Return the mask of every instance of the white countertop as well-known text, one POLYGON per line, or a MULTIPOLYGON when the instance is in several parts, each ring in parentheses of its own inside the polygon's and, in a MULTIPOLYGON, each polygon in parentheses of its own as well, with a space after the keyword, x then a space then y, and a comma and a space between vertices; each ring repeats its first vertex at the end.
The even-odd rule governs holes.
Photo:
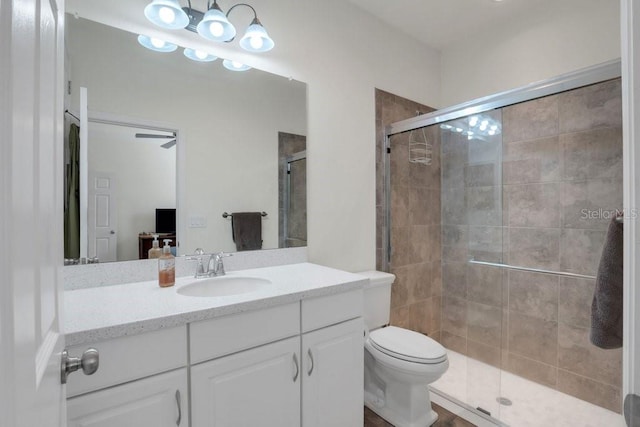
POLYGON ((160 288, 156 280, 150 281, 64 291, 64 324, 67 346, 72 346, 187 324, 191 322, 298 301, 303 299, 339 293, 360 288, 369 280, 362 276, 310 263, 285 265, 228 272, 227 276, 255 277, 267 279, 273 283, 258 291, 225 297, 202 297, 184 296, 177 293, 177 289, 196 280, 192 276, 177 278, 175 287, 160 288))

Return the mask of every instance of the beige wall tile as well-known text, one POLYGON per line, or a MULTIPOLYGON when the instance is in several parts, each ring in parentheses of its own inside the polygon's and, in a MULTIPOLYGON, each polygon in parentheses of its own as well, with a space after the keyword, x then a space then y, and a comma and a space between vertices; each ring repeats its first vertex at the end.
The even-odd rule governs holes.
POLYGON ((408 273, 409 302, 412 303, 432 297, 432 276, 431 272, 432 268, 432 264, 428 262, 424 263, 414 264, 407 267, 408 273))
POLYGON ((412 262, 413 255, 411 251, 409 237, 410 236, 409 227, 395 227, 391 226, 391 265, 395 267, 406 266, 412 262))
POLYGON ((601 230, 563 229, 561 239, 561 250, 560 267, 562 271, 566 271, 589 275, 595 275, 600 261, 600 257, 606 234, 606 231, 601 230))
POLYGON ((558 94, 559 112, 559 122, 560 132, 564 133, 573 132, 603 127, 622 127, 621 79, 617 79, 584 87, 558 94))
POLYGON ((613 386, 597 382, 561 369, 558 369, 558 382, 557 387, 559 391, 575 396, 581 399, 621 414, 622 402, 621 389, 613 386))
POLYGON ((467 335, 468 339, 481 343, 499 350, 501 346, 502 336, 502 308, 471 302, 467 302, 467 326, 468 324, 467 335))
POLYGON ((539 362, 513 353, 508 353, 504 368, 508 371, 522 377, 550 387, 555 387, 557 383, 557 367, 539 362))
POLYGON ((501 365, 501 351, 499 347, 496 347, 482 343, 469 339, 467 342, 467 356, 485 363, 499 368, 501 365))
POLYGON ((432 261, 436 249, 432 243, 431 237, 435 238, 439 236, 439 232, 433 237, 430 232, 429 226, 421 225, 414 225, 410 227, 409 234, 409 250, 410 252, 408 258, 411 263, 420 263, 432 261))
POLYGON ((405 227, 410 225, 409 217, 410 219, 409 211, 410 207, 409 196, 409 187, 403 186, 393 186, 391 189, 391 223, 392 227, 405 227))
POLYGON ((485 163, 481 164, 470 164, 464 167, 464 187, 475 187, 480 186, 487 187, 500 185, 501 181, 496 178, 500 176, 500 171, 499 166, 493 163, 485 163))
POLYGON ((432 262, 432 296, 442 296, 443 292, 442 279, 442 265, 438 262, 432 262))
POLYGON ((559 277, 554 275, 519 271, 509 271, 509 310, 519 312, 530 316, 552 321, 558 321, 558 289, 559 277))
POLYGON ((441 330, 442 301, 442 297, 438 296, 431 297, 431 330, 429 334, 431 336, 437 333, 441 330))
POLYGON ((417 187, 411 186, 409 189, 409 216, 410 224, 415 225, 430 225, 432 220, 432 216, 430 213, 431 209, 436 209, 431 204, 431 196, 434 191, 424 187, 417 187))
POLYGON ((467 220, 469 225, 474 226, 502 226, 502 187, 498 186, 490 187, 467 187, 465 195, 465 204, 467 211, 467 220))
POLYGON ((445 331, 451 334, 461 337, 467 337, 467 302, 465 299, 452 297, 443 297, 442 310, 442 323, 441 328, 443 332, 445 331))
POLYGON ((396 308, 408 305, 409 297, 409 276, 408 267, 405 266, 401 267, 392 267, 390 272, 396 276, 396 278, 391 289, 391 308, 396 308))
POLYGON ((503 300, 503 270, 494 267, 479 265, 467 264, 467 296, 469 300, 480 303, 497 307, 501 307, 503 300))
POLYGON ((560 135, 560 141, 564 165, 563 180, 581 180, 603 178, 620 178, 622 174, 622 129, 618 128, 604 128, 581 132, 560 135))
POLYGON ((558 134, 558 95, 554 95, 506 107, 503 110, 503 118, 502 122, 503 136, 503 140, 508 143, 526 140, 536 139, 548 136, 552 136, 558 134))
POLYGON ((618 178, 612 179, 596 179, 585 181, 566 182, 562 184, 562 195, 561 199, 563 227, 569 228, 592 229, 606 230, 611 218, 615 215, 617 210, 622 211, 623 203, 622 180, 618 178))
POLYGON ((585 328, 581 328, 560 323, 558 331, 558 367, 571 372, 575 373, 602 383, 610 384, 616 387, 621 387, 622 373, 622 349, 608 350, 601 349, 591 344, 589 340, 589 329, 585 328))
POLYGON ((482 261, 487 261, 500 262, 503 256, 503 247, 505 242, 503 236, 503 227, 498 226, 494 227, 476 226, 469 226, 469 257, 482 261))
POLYGON ((410 327, 409 306, 404 306, 400 307, 392 308, 390 314, 390 324, 399 327, 409 329, 410 327))
POLYGON ((554 182, 559 181, 561 174, 561 154, 559 140, 559 136, 553 136, 548 138, 503 144, 503 183, 507 185, 514 184, 538 183, 545 182, 554 182))
POLYGON ((520 227, 559 228, 561 224, 560 217, 560 185, 556 183, 540 184, 512 185, 504 186, 505 197, 508 202, 508 216, 505 221, 510 227, 520 227))
POLYGON ((560 322, 567 324, 586 328, 590 327, 591 321, 591 307, 595 286, 595 280, 564 277, 560 278, 559 293, 559 311, 558 316, 560 322))
POLYGON ((448 153, 443 153, 441 161, 442 188, 444 189, 457 188, 464 188, 465 184, 465 169, 468 158, 467 149, 459 151, 455 151, 448 153))
POLYGON ((427 334, 433 330, 431 313, 432 303, 431 298, 414 303, 409 306, 409 319, 410 329, 425 334, 427 334))
POLYGON ((450 188, 444 188, 442 191, 442 224, 462 225, 466 225, 467 223, 465 195, 465 189, 462 187, 454 187, 450 188))
POLYGON ((447 331, 443 329, 440 334, 440 343, 445 347, 458 353, 465 355, 467 354, 467 339, 463 337, 458 336, 447 331))
POLYGON ((453 296, 461 298, 466 298, 467 294, 466 262, 453 262, 449 263, 443 263, 442 268, 442 290, 444 296, 453 296))
POLYGON ((560 241, 561 229, 509 228, 509 260, 510 264, 518 266, 534 268, 539 268, 558 271, 560 263, 560 241))
POLYGON ((558 326, 557 322, 549 321, 509 311, 509 321, 508 344, 510 352, 533 359, 537 361, 552 365, 556 363, 557 357, 558 326))

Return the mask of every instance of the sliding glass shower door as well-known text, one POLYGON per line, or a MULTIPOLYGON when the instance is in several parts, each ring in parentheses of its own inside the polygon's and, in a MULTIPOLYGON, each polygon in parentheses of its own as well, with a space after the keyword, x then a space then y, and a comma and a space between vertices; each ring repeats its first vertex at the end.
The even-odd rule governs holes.
POLYGON ((388 267, 397 277, 392 292, 391 323, 425 333, 447 347, 450 367, 443 377, 431 385, 434 403, 454 402, 497 425, 620 425, 622 362, 620 349, 601 349, 590 343, 591 307, 603 247, 610 244, 606 231, 614 224, 616 212, 622 210, 622 176, 621 85, 619 77, 586 83, 603 75, 616 75, 609 63, 596 70, 576 74, 574 87, 567 91, 567 77, 518 92, 496 95, 497 100, 482 99, 482 107, 473 108, 473 102, 388 126, 389 155, 386 164, 388 267), (431 149, 428 163, 412 162, 411 149, 417 134, 431 149))

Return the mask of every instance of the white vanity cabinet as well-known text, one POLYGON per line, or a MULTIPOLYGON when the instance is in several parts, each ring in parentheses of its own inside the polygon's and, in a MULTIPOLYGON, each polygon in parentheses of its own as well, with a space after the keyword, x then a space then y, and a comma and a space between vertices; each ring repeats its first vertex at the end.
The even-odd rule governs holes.
POLYGON ((300 425, 300 302, 289 304, 190 324, 192 427, 250 427, 254 426, 269 427, 295 427, 300 425))
POLYGON ((194 366, 191 371, 193 426, 221 427, 226 426, 297 427, 300 423, 300 365, 299 361, 300 341, 299 337, 294 337, 194 366))
POLYGON ((70 356, 79 356, 86 347, 95 347, 100 353, 100 367, 95 374, 88 376, 77 373, 69 376, 67 386, 67 426, 72 427, 136 427, 143 426, 166 427, 189 426, 187 355, 187 337, 186 326, 106 340, 96 344, 69 347, 70 356))
POLYGON ((69 399, 67 403, 67 427, 136 427, 145 426, 164 427, 189 426, 188 402, 187 369, 183 368, 178 370, 134 381, 69 399))
POLYGON ((303 334, 302 339, 303 368, 302 389, 302 426, 307 427, 346 426, 363 426, 363 324, 360 317, 340 324, 303 334))
POLYGON ((302 301, 302 367, 303 371, 302 390, 302 426, 307 427, 342 426, 363 426, 363 393, 364 329, 362 317, 362 291, 352 291, 347 293, 311 299, 302 301))
POLYGON ((91 345, 69 347, 70 356, 79 356, 87 347, 95 347, 100 352, 100 367, 94 375, 72 374, 67 385, 69 427, 136 427, 140 426, 231 427, 280 427, 361 426, 363 422, 363 346, 362 289, 358 289, 330 295, 293 301, 267 308, 253 307, 245 311, 193 322, 183 326, 116 338, 91 345))
POLYGON ((271 427, 358 426, 363 424, 363 347, 362 290, 357 290, 334 295, 306 300, 298 303, 191 324, 191 391, 193 427, 233 427, 252 426, 271 427))

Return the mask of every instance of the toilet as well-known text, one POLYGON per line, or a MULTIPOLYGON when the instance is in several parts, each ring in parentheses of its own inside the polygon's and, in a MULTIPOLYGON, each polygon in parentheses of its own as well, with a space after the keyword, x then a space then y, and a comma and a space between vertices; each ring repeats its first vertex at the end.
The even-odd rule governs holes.
POLYGON ((389 325, 391 290, 395 278, 393 274, 376 271, 367 271, 359 274, 369 278, 369 283, 364 288, 364 321, 366 328, 364 359, 364 395, 365 405, 381 417, 396 427, 422 427, 431 426, 439 416, 432 410, 428 385, 441 377, 447 369, 449 364, 445 348, 434 340, 420 333, 389 325))

